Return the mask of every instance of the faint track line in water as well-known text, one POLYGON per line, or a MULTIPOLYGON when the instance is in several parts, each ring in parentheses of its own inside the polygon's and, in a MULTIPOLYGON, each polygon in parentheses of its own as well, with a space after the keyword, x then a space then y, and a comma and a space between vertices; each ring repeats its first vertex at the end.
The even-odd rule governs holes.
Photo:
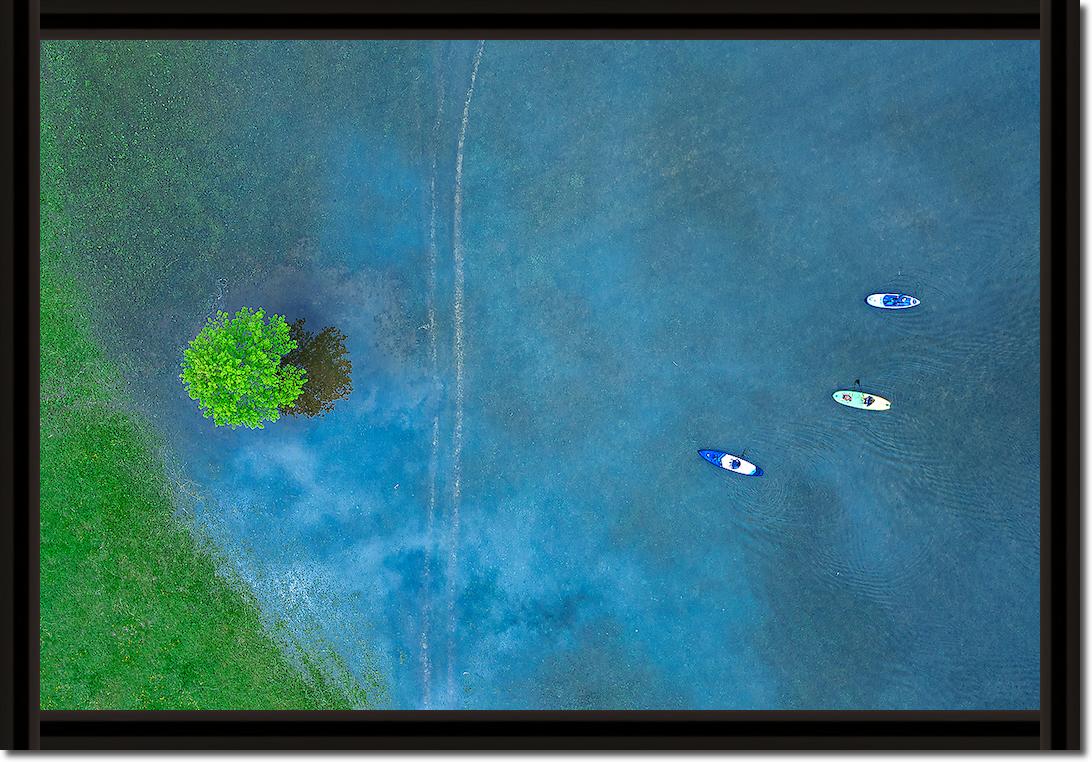
MULTIPOLYGON (((423 601, 420 653, 422 676, 422 700, 425 708, 431 708, 431 681, 432 663, 430 646, 432 609, 431 586, 432 551, 435 533, 435 518, 439 448, 439 415, 433 418, 429 465, 429 485, 426 522, 426 535, 422 579, 423 601)), ((427 324, 429 336, 429 357, 435 392, 439 388, 438 353, 438 342, 436 331, 437 263, 438 259, 436 239, 436 181, 439 132, 445 105, 445 84, 440 65, 441 75, 438 84, 438 96, 437 111, 431 134, 431 166, 429 200, 430 206, 428 260, 428 290, 427 324)))
POLYGON ((461 458, 463 443, 464 389, 464 299, 465 277, 464 263, 465 255, 462 238, 462 178, 465 141, 469 122, 470 108, 485 41, 481 39, 475 55, 463 111, 456 153, 452 245, 454 264, 454 323, 453 352, 455 364, 455 419, 452 446, 452 496, 447 584, 449 621, 448 644, 448 700, 453 703, 455 692, 454 669, 454 654, 456 625, 455 600, 455 577, 458 561, 459 514, 461 498, 461 458))
POLYGON ((432 667, 430 647, 430 624, 432 612, 431 595, 431 550, 433 542, 435 521, 436 487, 438 460, 439 428, 439 416, 434 416, 429 467, 429 484, 425 554, 422 586, 424 591, 420 647, 421 652, 423 706, 431 709, 431 677, 432 667))

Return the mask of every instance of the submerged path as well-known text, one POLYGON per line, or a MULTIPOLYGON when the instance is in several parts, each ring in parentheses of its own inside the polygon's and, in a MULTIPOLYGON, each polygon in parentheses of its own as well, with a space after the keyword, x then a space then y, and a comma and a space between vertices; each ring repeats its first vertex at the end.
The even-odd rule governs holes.
MULTIPOLYGON (((432 662, 430 649, 432 606, 431 573, 435 526, 439 449, 439 414, 433 416, 428 473, 429 481, 422 581, 422 610, 420 642, 420 654, 422 678, 422 700, 424 708, 431 708, 431 682, 432 662)), ((429 338, 429 357, 435 392, 439 385, 438 352, 438 339, 436 333, 437 266, 438 256, 436 237, 436 180, 439 133, 445 106, 445 84, 442 64, 439 71, 437 110, 431 136, 431 167, 429 197, 430 208, 428 258, 429 265, 427 323, 429 338)))
POLYGON ((454 671, 454 656, 457 619, 455 607, 455 578, 458 564, 459 514, 461 498, 461 459, 463 444, 464 388, 464 250, 462 238, 462 181, 464 150, 472 99, 485 41, 481 39, 474 58, 470 81, 465 100, 456 154, 454 193, 454 210, 452 247, 454 263, 454 324, 453 351, 455 366, 455 419, 452 443, 453 473, 447 585, 449 621, 448 642, 448 700, 453 703, 455 694, 454 671))

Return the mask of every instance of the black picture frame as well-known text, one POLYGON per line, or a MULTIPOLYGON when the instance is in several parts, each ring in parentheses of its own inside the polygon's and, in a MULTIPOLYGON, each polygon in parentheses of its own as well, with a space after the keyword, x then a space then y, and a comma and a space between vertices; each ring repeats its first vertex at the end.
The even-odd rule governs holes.
POLYGON ((507 4, 493 0, 403 0, 394 10, 375 0, 262 1, 227 0, 1 0, 3 205, 0 340, 3 344, 0 481, 0 545, 3 625, 0 631, 0 740, 7 749, 958 749, 1076 749, 1080 747, 1080 349, 1078 0, 889 0, 881 5, 867 0, 632 0, 625 2, 558 0, 507 4), (278 37, 602 38, 1016 38, 1041 40, 1041 374, 1041 441, 1043 469, 1041 504, 1041 699, 1039 711, 473 712, 450 711, 280 712, 62 712, 38 710, 38 568, 37 205, 38 43, 44 37, 278 37))

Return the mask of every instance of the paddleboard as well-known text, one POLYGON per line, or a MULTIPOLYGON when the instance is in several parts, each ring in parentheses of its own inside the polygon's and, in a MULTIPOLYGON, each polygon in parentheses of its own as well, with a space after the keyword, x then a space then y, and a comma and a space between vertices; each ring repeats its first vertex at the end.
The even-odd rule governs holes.
POLYGON ((852 390, 839 390, 832 394, 835 401, 845 406, 865 410, 888 410, 892 407, 890 401, 876 394, 852 390))
POLYGON ((761 476, 765 473, 760 467, 736 455, 717 450, 699 450, 699 454, 709 463, 725 470, 747 476, 761 476))
POLYGON ((881 309, 896 310, 911 308, 920 304, 920 300, 907 294, 897 293, 875 293, 870 295, 866 299, 866 303, 873 307, 881 309))

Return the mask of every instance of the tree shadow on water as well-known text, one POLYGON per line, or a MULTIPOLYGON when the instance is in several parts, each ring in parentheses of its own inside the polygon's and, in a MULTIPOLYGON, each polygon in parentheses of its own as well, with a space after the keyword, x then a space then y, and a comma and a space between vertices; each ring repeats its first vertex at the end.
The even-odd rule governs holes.
POLYGON ((298 346, 284 357, 284 363, 295 365, 306 370, 307 376, 302 392, 293 405, 282 410, 284 414, 320 417, 333 410, 335 401, 348 398, 352 391, 351 371, 352 367, 345 344, 347 336, 330 325, 317 334, 304 329, 305 320, 300 318, 290 326, 290 336, 298 346))

